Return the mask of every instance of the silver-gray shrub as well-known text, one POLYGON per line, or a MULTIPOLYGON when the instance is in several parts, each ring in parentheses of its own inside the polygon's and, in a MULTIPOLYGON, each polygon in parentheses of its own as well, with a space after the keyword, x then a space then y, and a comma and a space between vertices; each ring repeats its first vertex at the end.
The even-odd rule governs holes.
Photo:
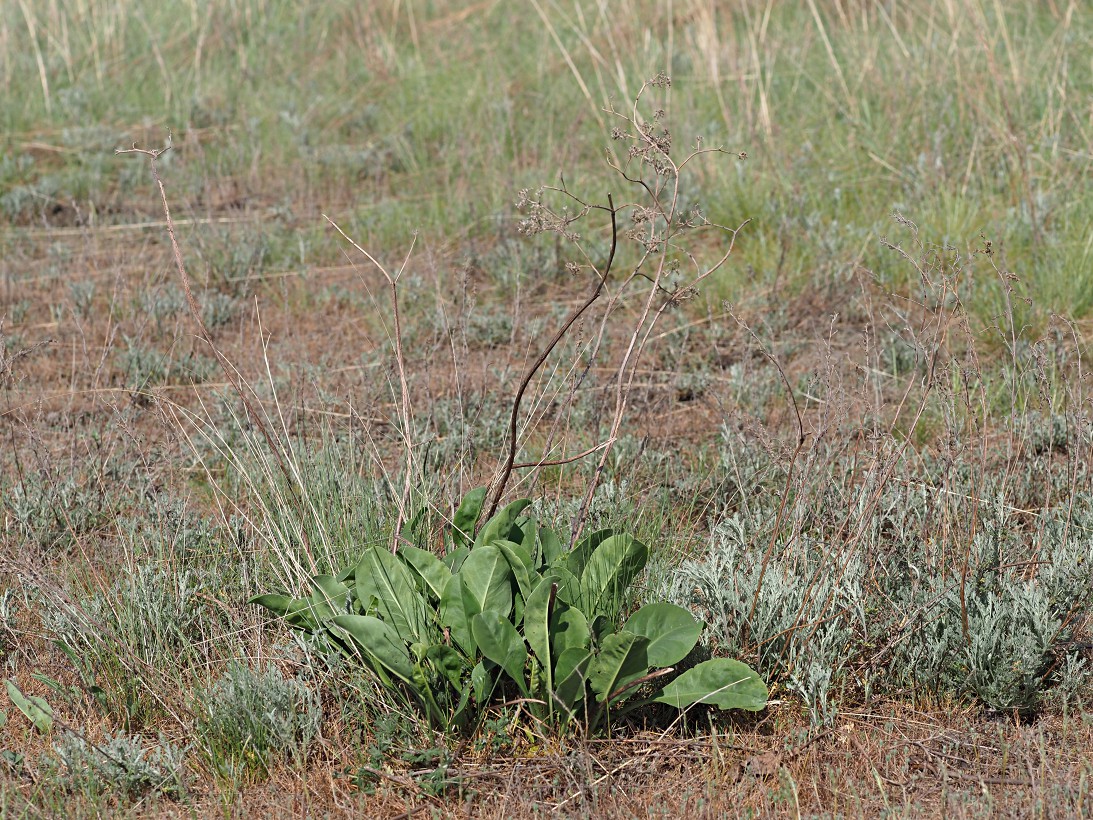
POLYGON ((123 733, 108 735, 101 743, 95 744, 73 734, 65 734, 55 747, 55 752, 65 768, 65 778, 69 787, 93 791, 119 791, 129 796, 153 792, 175 797, 182 796, 184 791, 183 764, 184 751, 162 737, 147 743, 142 737, 123 733))
POLYGON ((863 563, 854 555, 844 560, 822 542, 807 535, 776 545, 764 566, 765 547, 755 535, 765 529, 760 514, 752 518, 738 513, 715 525, 705 556, 682 563, 666 581, 668 588, 662 591, 668 600, 691 608, 707 622, 706 639, 717 653, 747 660, 767 681, 780 680, 802 697, 817 723, 832 719, 830 696, 851 657, 846 650, 867 629, 863 563))
MULTIPOLYGON (((1093 589, 1093 501, 1085 491, 1076 494, 1069 512, 1044 509, 1035 515, 1013 508, 992 476, 986 479, 987 491, 977 502, 960 484, 973 478, 952 471, 949 495, 926 490, 923 481, 891 482, 882 487, 875 507, 855 510, 860 537, 831 538, 839 533, 816 507, 789 502, 782 530, 771 548, 770 528, 779 508, 768 499, 715 524, 704 553, 683 563, 660 584, 667 599, 690 607, 710 624, 705 638, 713 651, 748 660, 770 682, 780 682, 801 696, 816 721, 829 721, 835 712, 831 698, 852 686, 887 694, 907 693, 939 699, 973 699, 994 710, 1034 711, 1054 686, 1073 692, 1089 675, 1079 653, 1088 642, 1090 602, 1093 589), (970 521, 972 503, 978 504, 976 531, 969 544, 943 543, 938 537, 940 520, 956 515, 970 521)), ((841 493, 837 486, 827 492, 835 499, 841 493)))
POLYGON ((894 680, 938 694, 973 694, 991 709, 1028 711, 1037 707, 1046 692, 1054 685, 1072 686, 1068 676, 1081 672, 1074 639, 1087 620, 1093 581, 1093 540, 1080 519, 1068 523, 1045 513, 1037 530, 1039 550, 1030 554, 1027 532, 1023 532, 1012 510, 998 500, 983 514, 982 524, 970 547, 967 576, 962 583, 960 566, 932 573, 918 591, 890 589, 900 611, 912 613, 902 638, 895 643, 890 667, 894 680))
POLYGON ((47 624, 53 634, 74 648, 86 647, 98 655, 106 653, 135 658, 152 667, 183 664, 205 655, 220 618, 215 602, 218 584, 211 573, 190 569, 176 571, 154 564, 144 564, 117 579, 109 589, 71 597, 65 606, 61 606, 47 615, 47 624))
POLYGON ((293 678, 286 678, 275 665, 258 672, 239 663, 232 663, 218 680, 200 695, 201 733, 207 752, 217 766, 252 770, 266 768, 276 755, 301 759, 320 727, 322 712, 317 695, 302 682, 293 678))

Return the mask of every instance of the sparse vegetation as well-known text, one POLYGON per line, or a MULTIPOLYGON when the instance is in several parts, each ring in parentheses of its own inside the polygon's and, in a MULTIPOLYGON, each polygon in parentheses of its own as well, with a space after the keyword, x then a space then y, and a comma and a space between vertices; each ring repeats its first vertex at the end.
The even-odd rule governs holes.
POLYGON ((1093 558, 1088 320, 1092 309, 1093 16, 1078 2, 675 2, 387 3, 132 5, 90 2, 0 5, 0 422, 0 815, 223 816, 876 816, 1093 815, 1093 558), (710 709, 730 667, 749 677, 755 711, 710 709), (171 204, 171 238, 146 156, 115 156, 115 149, 158 149, 154 165, 171 204))

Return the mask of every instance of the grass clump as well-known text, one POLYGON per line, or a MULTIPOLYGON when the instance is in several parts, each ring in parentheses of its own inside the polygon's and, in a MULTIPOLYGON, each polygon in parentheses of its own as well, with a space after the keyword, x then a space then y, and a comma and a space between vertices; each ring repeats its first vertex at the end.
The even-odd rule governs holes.
POLYGON ((233 781, 252 779, 258 775, 268 776, 270 768, 275 762, 287 760, 302 763, 312 742, 318 735, 322 719, 322 710, 317 697, 302 681, 284 676, 280 669, 272 665, 257 670, 234 661, 201 695, 194 705, 198 713, 198 738, 206 757, 216 773, 233 781))
POLYGON ((157 563, 144 563, 125 573, 107 588, 66 594, 54 590, 48 597, 56 607, 44 618, 48 633, 79 660, 78 668, 100 705, 131 729, 152 725, 170 711, 164 696, 174 687, 186 688, 187 670, 216 656, 216 636, 224 628, 223 612, 216 604, 220 588, 208 571, 170 569, 157 563))

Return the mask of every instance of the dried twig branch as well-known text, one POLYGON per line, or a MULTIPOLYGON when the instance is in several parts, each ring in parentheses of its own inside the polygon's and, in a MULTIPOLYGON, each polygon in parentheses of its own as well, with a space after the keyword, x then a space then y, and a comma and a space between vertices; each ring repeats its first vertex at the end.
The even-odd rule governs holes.
POLYGON ((489 513, 484 520, 488 520, 496 511, 514 467, 517 448, 517 427, 521 402, 527 389, 536 373, 573 325, 600 296, 610 275, 617 248, 618 240, 617 211, 611 194, 608 194, 608 206, 588 206, 588 207, 607 211, 610 215, 611 223, 611 246, 607 261, 597 283, 585 302, 574 310, 550 340, 526 372, 517 390, 513 403, 509 427, 508 450, 505 460, 494 481, 490 497, 489 513))

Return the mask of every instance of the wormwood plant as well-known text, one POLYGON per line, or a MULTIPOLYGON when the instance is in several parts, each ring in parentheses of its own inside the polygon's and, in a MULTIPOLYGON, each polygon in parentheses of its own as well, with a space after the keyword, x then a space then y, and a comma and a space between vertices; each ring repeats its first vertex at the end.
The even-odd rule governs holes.
POLYGON ((147 745, 141 737, 120 733, 116 735, 108 735, 103 743, 95 745, 73 734, 65 734, 56 747, 57 754, 67 773, 66 779, 70 787, 78 788, 91 793, 112 790, 131 796, 152 792, 157 792, 170 796, 181 796, 185 791, 183 781, 183 751, 161 737, 147 745))
POLYGON ((318 731, 322 716, 317 697, 300 681, 284 677, 276 667, 255 671, 241 664, 231 664, 222 677, 199 696, 200 708, 204 711, 200 718, 201 734, 207 757, 220 775, 231 777, 267 771, 272 761, 279 757, 301 758, 318 731))
POLYGON ((605 529, 586 535, 568 550, 559 535, 528 514, 530 499, 511 502, 473 534, 481 518, 487 490, 481 487, 465 497, 449 530, 449 549, 442 559, 417 545, 403 544, 394 554, 381 547, 369 547, 358 562, 337 576, 319 575, 311 579, 312 593, 302 598, 267 593, 252 599, 332 650, 363 660, 386 686, 406 690, 435 727, 464 730, 477 725, 484 707, 500 695, 520 696, 535 718, 560 727, 581 719, 593 731, 606 728, 610 720, 653 701, 682 709, 701 702, 722 708, 757 710, 765 706, 768 690, 753 670, 738 661, 722 658, 702 662, 667 683, 668 676, 696 645, 702 627, 686 609, 669 603, 647 604, 619 623, 633 581, 645 567, 649 549, 631 536, 605 529))

